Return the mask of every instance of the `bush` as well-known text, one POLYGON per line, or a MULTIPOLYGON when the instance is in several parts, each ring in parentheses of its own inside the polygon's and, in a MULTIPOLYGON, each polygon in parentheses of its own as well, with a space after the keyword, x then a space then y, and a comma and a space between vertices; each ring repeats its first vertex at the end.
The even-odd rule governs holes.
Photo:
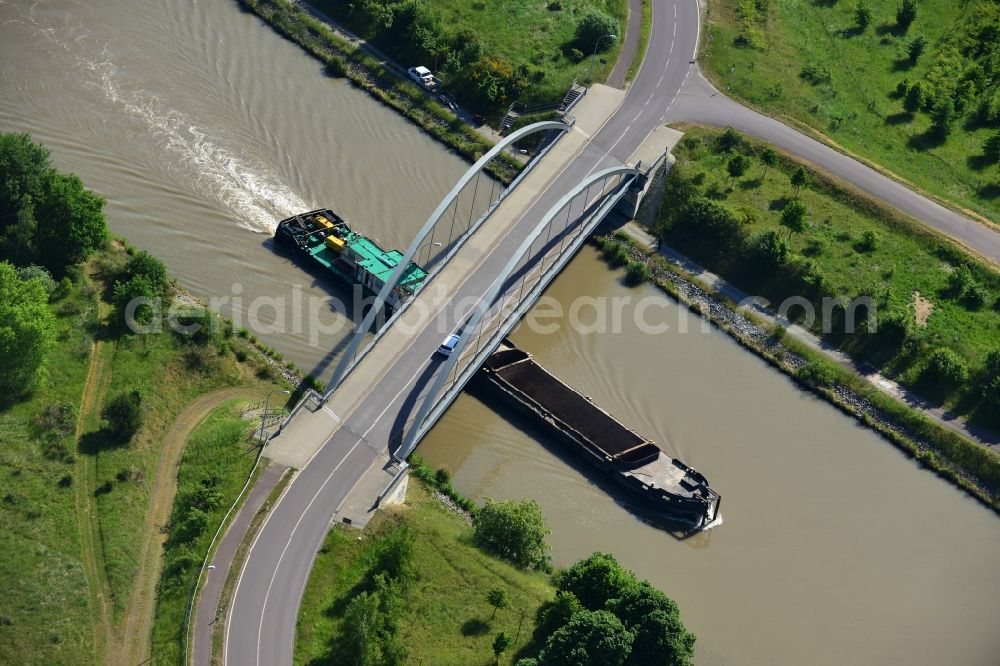
POLYGON ((620 35, 620 26, 616 19, 602 10, 592 9, 582 15, 576 25, 575 40, 578 48, 583 50, 588 55, 596 50, 601 51, 609 49, 616 42, 607 35, 620 35))
POLYGON ((952 391, 967 380, 969 375, 967 366, 961 357, 955 352, 949 348, 939 348, 931 354, 924 375, 925 379, 938 384, 946 391, 952 391))
POLYGON ((794 377, 801 382, 809 386, 822 387, 828 387, 833 385, 836 381, 837 376, 834 368, 825 362, 817 361, 811 361, 796 369, 794 373, 794 377))
POLYGON ((117 395, 109 401, 102 411, 102 418, 106 420, 108 430, 123 442, 128 442, 140 428, 143 422, 142 405, 142 395, 136 388, 117 395))
POLYGON ((34 265, 30 265, 17 269, 17 275, 19 279, 23 281, 34 280, 38 281, 42 286, 50 299, 59 287, 48 270, 43 267, 34 265))
POLYGON ((800 69, 799 77, 813 85, 817 85, 831 82, 831 74, 828 68, 817 63, 808 63, 800 69))
POLYGON ((538 503, 532 499, 497 501, 487 498, 485 504, 473 517, 474 537, 477 544, 485 550, 524 568, 543 568, 547 561, 547 546, 543 540, 548 532, 538 503))
POLYGON ((862 235, 861 239, 858 246, 861 251, 869 253, 876 251, 881 245, 881 238, 874 230, 866 230, 862 235))
POLYGON ((4 398, 20 395, 31 389, 42 375, 44 364, 56 340, 55 318, 48 304, 48 296, 42 283, 36 279, 25 281, 19 279, 13 266, 6 262, 0 262, 0 395, 4 398))
POLYGON ((629 262, 626 274, 626 283, 632 286, 636 286, 649 280, 652 276, 652 272, 646 262, 642 260, 629 262))

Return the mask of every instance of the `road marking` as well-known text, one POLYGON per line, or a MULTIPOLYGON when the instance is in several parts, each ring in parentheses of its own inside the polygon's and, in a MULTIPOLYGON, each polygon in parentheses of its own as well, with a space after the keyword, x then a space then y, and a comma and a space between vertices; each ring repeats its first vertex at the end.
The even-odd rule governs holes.
POLYGON ((260 642, 266 607, 273 584, 282 561, 292 541, 295 534, 303 519, 308 512, 318 496, 323 490, 336 472, 340 467, 350 456, 359 444, 364 440, 362 436, 351 448, 348 452, 334 468, 312 498, 300 515, 280 555, 269 582, 262 607, 260 622, 258 628, 257 647, 255 657, 256 664, 259 666, 260 662, 260 642))

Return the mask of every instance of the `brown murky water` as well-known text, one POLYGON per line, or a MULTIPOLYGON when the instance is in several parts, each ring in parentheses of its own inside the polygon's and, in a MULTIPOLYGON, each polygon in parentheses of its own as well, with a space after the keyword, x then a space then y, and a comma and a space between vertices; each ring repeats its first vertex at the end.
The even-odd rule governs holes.
POLYGON ((554 334, 536 334, 524 326, 512 338, 555 373, 627 423, 705 474, 723 497, 723 525, 682 542, 638 519, 598 476, 525 423, 508 421, 474 398, 463 394, 416 451, 433 465, 452 469, 458 489, 477 498, 536 497, 549 523, 555 563, 565 565, 596 550, 614 553, 625 565, 669 592, 679 603, 686 623, 698 634, 698 664, 996 664, 1000 650, 1000 638, 994 630, 1000 603, 1000 521, 976 502, 905 459, 896 449, 826 404, 811 397, 718 331, 704 330, 701 321, 650 287, 626 288, 589 247, 584 249, 547 292, 563 305, 568 317, 554 334), (607 318, 596 318, 591 307, 581 307, 579 322, 599 332, 574 332, 570 307, 583 294, 607 298, 607 318), (646 325, 671 327, 659 334, 644 333, 636 323, 637 309, 646 325), (611 332, 617 302, 622 332, 611 332))
MULTIPOLYGON (((699 635, 699 664, 994 664, 1000 651, 996 622, 1000 608, 1000 521, 958 491, 914 466, 893 448, 820 401, 813 400, 718 332, 701 333, 698 321, 648 288, 626 289, 587 248, 548 292, 567 306, 579 295, 631 298, 622 308, 622 331, 584 334, 563 325, 555 335, 520 330, 514 339, 549 368, 706 475, 723 495, 723 526, 682 542, 640 521, 588 471, 535 433, 463 395, 418 451, 433 464, 453 469, 460 490, 476 497, 537 497, 546 511, 556 564, 568 563, 595 550, 608 551, 679 600, 686 623, 699 635), (648 323, 669 323, 669 331, 646 335, 635 326, 632 306, 643 296, 654 299, 644 312, 648 323)), ((300 283, 302 298, 328 296, 332 290, 271 251, 266 240, 276 218, 317 205, 333 207, 389 247, 402 247, 467 166, 392 113, 343 83, 324 78, 319 65, 226 0, 187 2, 63 0, 41 3, 0 0, 0 131, 28 131, 51 147, 55 162, 107 197, 111 229, 163 258, 185 286, 204 298, 239 295, 243 302, 230 311, 248 321, 253 297, 285 298, 286 326, 260 337, 306 368, 325 367, 343 335, 336 315, 323 311, 327 332, 295 331, 292 284, 300 283)), ((275 322, 274 310, 260 303, 255 313, 263 323, 275 322)))

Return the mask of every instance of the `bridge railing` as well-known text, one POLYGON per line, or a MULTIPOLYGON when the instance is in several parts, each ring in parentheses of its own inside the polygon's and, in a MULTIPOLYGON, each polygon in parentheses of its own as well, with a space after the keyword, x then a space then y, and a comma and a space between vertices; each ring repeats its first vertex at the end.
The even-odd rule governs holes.
POLYGON ((635 168, 619 167, 600 172, 579 186, 554 205, 515 254, 471 315, 450 358, 443 367, 416 414, 406 421, 404 439, 395 457, 405 459, 489 355, 531 307, 544 290, 580 248, 595 228, 618 203, 640 175, 635 168), (577 221, 577 233, 567 241, 563 240, 546 268, 551 252, 542 256, 517 287, 504 288, 512 273, 523 268, 519 263, 547 227, 551 238, 551 226, 554 219, 570 206, 576 197, 602 178, 608 178, 619 175, 619 181, 592 212, 585 211, 577 221), (476 328, 476 350, 470 355, 463 353, 472 340, 472 333, 476 328), (459 362, 463 362, 471 356, 455 373, 454 379, 448 380, 459 362), (524 288, 528 275, 534 280, 525 293, 524 288))
MULTIPOLYGON (((543 125, 551 129, 563 128, 557 136, 544 144, 542 148, 526 165, 508 187, 502 189, 498 197, 491 201, 484 213, 453 243, 443 258, 435 260, 435 264, 421 285, 420 290, 430 284, 440 271, 462 247, 466 241, 484 224, 515 189, 530 173, 539 162, 544 158, 575 123, 575 118, 567 114, 565 123, 537 123, 522 129, 509 136, 502 142, 506 145, 512 144, 519 136, 532 133, 529 129, 543 125)), ((359 352, 357 348, 374 321, 379 307, 377 300, 372 309, 355 332, 355 337, 346 350, 323 397, 325 401, 368 354, 397 319, 408 309, 415 297, 411 297, 399 305, 385 323, 377 329, 373 337, 359 352)), ((472 166, 463 179, 477 176, 487 162, 472 166)), ((411 245, 399 266, 407 264, 412 256, 414 249, 411 245)), ((440 207, 432 214, 432 218, 448 209, 440 207)), ((442 204, 457 193, 453 191, 442 204)))

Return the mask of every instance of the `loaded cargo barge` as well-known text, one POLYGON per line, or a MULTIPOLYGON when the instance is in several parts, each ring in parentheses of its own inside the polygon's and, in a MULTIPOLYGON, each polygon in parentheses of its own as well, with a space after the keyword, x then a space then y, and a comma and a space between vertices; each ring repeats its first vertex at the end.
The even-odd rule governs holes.
MULTIPOLYGON (((378 292, 402 259, 402 254, 395 250, 384 250, 374 241, 351 229, 341 217, 329 209, 318 209, 290 217, 279 222, 275 234, 276 241, 296 255, 307 259, 325 271, 334 275, 349 284, 359 284, 374 293, 378 292)), ((395 308, 415 293, 427 276, 426 270, 410 262, 387 301, 390 308, 395 308)))
POLYGON ((680 461, 667 455, 650 440, 636 433, 536 363, 531 355, 506 342, 486 360, 479 376, 479 383, 545 428, 589 463, 606 474, 633 496, 641 499, 646 507, 664 518, 699 529, 709 527, 718 520, 721 498, 710 486, 703 475, 680 461))

